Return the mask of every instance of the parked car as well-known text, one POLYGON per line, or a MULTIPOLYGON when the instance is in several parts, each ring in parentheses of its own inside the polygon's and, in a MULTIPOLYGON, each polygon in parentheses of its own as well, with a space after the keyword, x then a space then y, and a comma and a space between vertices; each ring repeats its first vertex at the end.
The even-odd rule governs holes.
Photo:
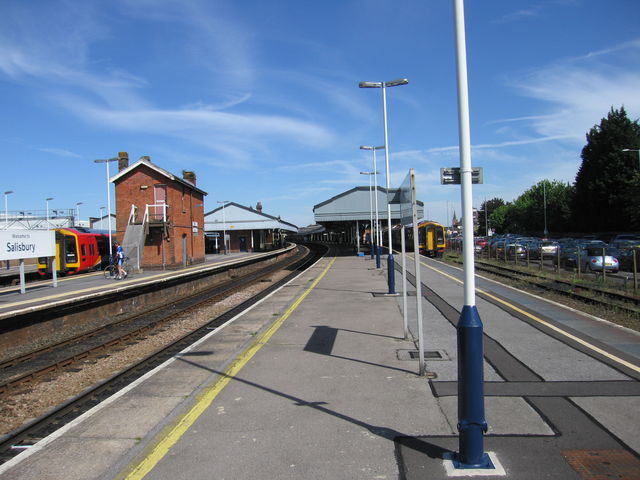
POLYGON ((624 239, 620 239, 622 240, 614 240, 610 245, 617 248, 621 250, 633 247, 640 247, 640 240, 624 239))
POLYGON ((557 255, 559 245, 556 241, 542 240, 535 240, 528 244, 529 251, 529 255, 531 259, 538 259, 542 256, 544 258, 550 258, 557 255))
POLYGON ((474 247, 475 253, 480 253, 486 250, 488 243, 485 237, 476 237, 474 240, 474 247))
POLYGON ((619 269, 619 262, 617 256, 619 256, 619 250, 613 247, 604 248, 604 267, 603 266, 603 248, 590 246, 586 248, 586 257, 580 261, 584 267, 583 270, 586 271, 596 272, 598 271, 603 272, 603 267, 605 272, 617 273, 619 269))
POLYGON ((618 257, 619 265, 620 270, 629 271, 633 271, 633 258, 634 252, 636 257, 636 267, 637 271, 640 271, 640 246, 632 246, 628 247, 619 249, 620 252, 618 257))
POLYGON ((527 255, 527 249, 525 245, 515 242, 507 242, 506 246, 507 250, 507 260, 522 259, 526 259, 527 255))
MULTIPOLYGON (((582 263, 582 259, 586 256, 587 253, 585 249, 580 249, 576 244, 561 248, 560 253, 560 266, 568 268, 577 268, 579 260, 577 259, 580 257, 580 263, 582 263), (581 252, 579 256, 578 253, 581 252)), ((557 266, 558 260, 557 255, 553 257, 553 264, 557 266)))
POLYGON ((609 245, 608 244, 601 240, 591 239, 582 239, 577 241, 577 243, 584 248, 596 247, 601 248, 605 248, 609 245))
POLYGON ((640 235, 634 234, 618 234, 612 239, 611 243, 614 244, 618 244, 619 242, 626 241, 630 241, 638 243, 640 243, 640 235))

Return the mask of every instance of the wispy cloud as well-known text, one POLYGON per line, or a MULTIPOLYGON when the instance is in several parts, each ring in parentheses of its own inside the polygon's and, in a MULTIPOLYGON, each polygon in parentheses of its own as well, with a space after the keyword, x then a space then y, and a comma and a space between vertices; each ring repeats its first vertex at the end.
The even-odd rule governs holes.
POLYGON ((52 147, 43 147, 41 148, 37 148, 37 150, 47 153, 62 157, 78 158, 82 158, 82 155, 77 154, 68 150, 52 147))
MULTIPOLYGON (((550 135, 543 137, 526 139, 514 141, 507 141, 490 144, 473 144, 471 149, 492 149, 533 144, 566 139, 573 138, 573 136, 567 135, 550 135)), ((459 145, 454 146, 438 147, 428 149, 427 152, 432 153, 452 151, 458 151, 459 145)))
MULTIPOLYGON (((559 60, 553 63, 522 75, 511 82, 512 87, 524 95, 544 102, 547 106, 547 112, 536 116, 525 117, 516 120, 528 120, 529 125, 543 138, 571 139, 583 142, 585 133, 605 116, 612 107, 617 108, 623 106, 632 114, 640 112, 640 97, 636 94, 640 80, 640 40, 633 40, 581 56, 559 60)), ((514 121, 517 119, 508 119, 502 121, 514 121)))
POLYGON ((520 20, 524 18, 534 17, 539 16, 542 7, 539 5, 535 6, 532 6, 526 9, 521 9, 511 12, 500 17, 494 20, 495 23, 508 23, 520 20))
POLYGON ((539 17, 545 15, 545 12, 557 7, 558 6, 577 6, 580 0, 548 0, 544 1, 540 1, 536 3, 530 1, 526 8, 515 10, 495 19, 493 23, 507 23, 516 22, 525 19, 539 17))
POLYGON ((155 2, 120 0, 117 18, 134 18, 139 22, 162 22, 184 41, 171 43, 171 47, 181 51, 211 77, 211 92, 202 91, 207 101, 195 98, 180 105, 160 105, 167 101, 158 93, 170 87, 161 75, 145 78, 143 73, 132 73, 120 68, 116 69, 99 57, 91 58, 89 54, 94 43, 104 37, 113 37, 118 34, 100 25, 99 14, 88 8, 79 10, 74 18, 74 8, 67 8, 63 14, 52 11, 49 19, 38 15, 29 23, 19 9, 12 9, 13 23, 0 20, 0 46, 0 74, 16 82, 26 84, 56 106, 73 114, 86 123, 115 131, 140 132, 177 138, 208 149, 217 156, 227 157, 236 168, 249 168, 256 152, 263 154, 281 142, 310 146, 317 146, 334 141, 334 134, 308 112, 279 109, 277 113, 260 113, 260 106, 270 104, 267 90, 251 91, 254 75, 254 47, 251 32, 234 19, 234 13, 230 3, 166 1, 159 5, 155 2), (57 24, 62 14, 73 42, 64 39, 67 30, 45 28, 45 24, 57 24), (56 50, 62 44, 63 55, 56 50), (98 34, 91 29, 94 24, 98 34), (248 104, 254 108, 242 108, 248 104))

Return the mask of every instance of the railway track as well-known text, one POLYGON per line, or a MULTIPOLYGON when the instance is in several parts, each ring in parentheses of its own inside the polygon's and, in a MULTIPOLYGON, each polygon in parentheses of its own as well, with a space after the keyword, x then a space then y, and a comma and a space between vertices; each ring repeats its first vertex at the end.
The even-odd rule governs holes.
POLYGON ((169 323, 178 316, 206 305, 216 303, 222 299, 271 274, 275 271, 285 268, 298 261, 303 254, 299 252, 293 258, 284 260, 255 272, 236 278, 232 281, 169 304, 158 305, 157 307, 138 314, 118 319, 109 324, 56 344, 42 348, 0 363, 0 395, 6 394, 20 385, 72 366, 76 363, 100 356, 123 344, 134 341, 169 323))
MULTIPOLYGON (((282 279, 272 284, 257 295, 232 308, 204 325, 98 385, 94 386, 43 416, 0 438, 0 463, 3 463, 72 420, 188 346, 215 328, 278 288, 312 264, 326 251, 316 246, 304 256, 300 255, 285 264, 279 263, 253 274, 234 279, 231 285, 217 287, 215 295, 218 299, 272 274, 275 269, 287 269, 292 271, 282 279)), ((75 352, 71 355, 58 355, 51 350, 34 356, 24 357, 22 362, 14 362, 2 371, 4 394, 8 394, 18 385, 35 380, 57 370, 73 368, 74 363, 95 356, 108 355, 109 350, 149 334, 155 328, 160 328, 178 314, 182 314, 189 309, 194 310, 213 300, 209 292, 179 301, 171 307, 171 311, 168 315, 164 306, 165 314, 161 320, 158 312, 154 310, 146 320, 141 318, 129 319, 113 330, 124 329, 120 334, 103 336, 101 332, 75 339, 78 345, 85 345, 83 352, 75 352), (37 367, 26 367, 23 365, 38 363, 37 367), (16 375, 18 368, 25 370, 16 375)), ((64 343, 62 351, 70 347, 69 341, 64 343)))
POLYGON ((640 318, 640 297, 584 284, 578 284, 572 281, 537 274, 531 271, 526 271, 506 266, 495 265, 480 261, 476 261, 475 266, 476 270, 486 272, 512 281, 523 282, 535 288, 559 294, 581 302, 619 310, 633 317, 640 318))

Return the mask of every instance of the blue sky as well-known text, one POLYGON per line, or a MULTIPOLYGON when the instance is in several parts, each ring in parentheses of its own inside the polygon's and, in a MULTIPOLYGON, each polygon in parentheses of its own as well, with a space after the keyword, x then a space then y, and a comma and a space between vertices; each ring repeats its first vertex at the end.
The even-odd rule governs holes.
MULTIPOLYGON (((44 209, 47 196, 52 209, 72 208, 81 201, 80 217, 95 216, 106 203, 105 168, 92 162, 127 150, 132 161, 148 154, 157 165, 178 175, 184 169, 196 171, 198 186, 208 192, 206 212, 216 207, 219 199, 247 205, 262 203, 266 212, 302 227, 313 222, 312 206, 369 180, 358 172, 372 169, 372 156, 359 145, 383 145, 382 103, 379 89, 358 89, 358 82, 409 78, 410 84, 387 89, 391 186, 399 186, 410 167, 416 169, 418 198, 424 201, 426 216, 442 222, 460 207, 460 187, 439 185, 439 168, 459 165, 453 12, 453 1, 301 0, 114 0, 108 1, 0 0, 0 147, 2 151, 1 191, 11 190, 9 210, 44 209)), ((511 200, 542 179, 574 181, 586 132, 613 108, 625 107, 632 120, 640 117, 640 3, 636 0, 466 0, 466 24, 473 166, 483 166, 485 183, 474 187, 474 207, 493 196, 511 200)))

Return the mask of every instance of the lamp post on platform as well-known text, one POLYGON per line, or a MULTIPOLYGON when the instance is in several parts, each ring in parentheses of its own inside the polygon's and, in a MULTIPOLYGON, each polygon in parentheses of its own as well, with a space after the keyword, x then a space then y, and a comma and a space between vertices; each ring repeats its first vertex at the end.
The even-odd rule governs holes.
POLYGON ((374 251, 373 247, 374 243, 374 239, 373 216, 373 210, 372 187, 372 181, 371 176, 377 175, 380 172, 375 171, 371 172, 360 172, 360 174, 369 176, 369 186, 370 208, 370 239, 371 243, 370 256, 372 260, 374 257, 374 251))
POLYGON ((83 204, 83 202, 77 202, 76 205, 76 221, 79 225, 80 220, 79 207, 79 206, 83 204))
POLYGON ((392 231, 391 208, 388 198, 390 187, 389 151, 387 120, 386 88, 408 84, 408 79, 404 78, 386 82, 359 82, 359 88, 380 88, 382 92, 383 108, 384 139, 385 153, 386 177, 387 203, 388 225, 388 279, 389 295, 395 295, 395 271, 394 260, 392 250, 392 231))
POLYGON ((224 253, 226 256, 227 252, 226 233, 226 228, 225 209, 225 205, 229 203, 227 199, 222 201, 217 201, 218 204, 222 204, 223 227, 223 240, 222 238, 223 244, 224 253))
POLYGON ((488 454, 484 452, 483 436, 487 429, 484 412, 483 371, 483 327, 475 303, 475 278, 472 200, 472 174, 469 111, 464 10, 463 0, 454 0, 454 6, 459 128, 461 190, 463 230, 464 302, 457 328, 458 364, 458 414, 459 448, 453 459, 453 464, 456 469, 491 469, 495 468, 488 454))
POLYGON ((5 230, 8 229, 8 195, 9 195, 15 192, 9 190, 4 192, 5 213, 5 230))
POLYGON ((46 203, 46 220, 47 230, 51 229, 50 228, 49 217, 49 201, 54 200, 54 198, 53 197, 49 197, 45 199, 46 203))
POLYGON ((376 268, 380 268, 380 247, 382 243, 382 239, 379 221, 379 215, 377 181, 377 175, 380 173, 377 171, 376 150, 385 149, 384 145, 380 146, 360 146, 360 150, 369 150, 373 152, 373 163, 374 187, 375 209, 375 214, 376 228, 375 226, 376 236, 373 244, 374 246, 376 261, 376 268))
POLYGON ((93 161, 96 163, 106 163, 106 173, 107 195, 107 201, 108 223, 109 252, 110 259, 111 261, 112 255, 112 241, 111 214, 110 189, 110 184, 109 163, 117 161, 120 159, 117 157, 113 157, 108 159, 97 159, 93 161))

